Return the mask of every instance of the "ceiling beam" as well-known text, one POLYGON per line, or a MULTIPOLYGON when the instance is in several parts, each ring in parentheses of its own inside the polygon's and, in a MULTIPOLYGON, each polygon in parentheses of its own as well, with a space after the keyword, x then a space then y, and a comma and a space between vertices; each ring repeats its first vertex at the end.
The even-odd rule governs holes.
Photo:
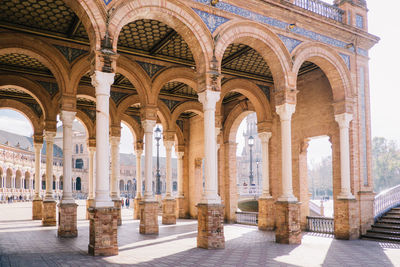
POLYGON ((169 42, 171 40, 176 36, 179 34, 176 31, 172 30, 168 33, 168 34, 151 48, 149 52, 151 54, 155 54, 162 50, 169 42))
POLYGON ((186 86, 186 84, 182 83, 178 85, 173 88, 168 92, 173 93, 174 93, 178 91, 186 86))
POLYGON ((120 85, 120 84, 125 77, 123 75, 119 75, 121 76, 119 77, 114 81, 114 85, 120 85))
POLYGON ((67 34, 69 37, 73 37, 76 33, 81 24, 81 21, 77 15, 75 15, 73 19, 73 21, 70 26, 68 30, 67 34))
POLYGON ((234 53, 227 57, 228 58, 223 59, 222 64, 221 66, 223 67, 227 65, 237 58, 246 53, 250 51, 252 48, 248 46, 247 46, 234 53))

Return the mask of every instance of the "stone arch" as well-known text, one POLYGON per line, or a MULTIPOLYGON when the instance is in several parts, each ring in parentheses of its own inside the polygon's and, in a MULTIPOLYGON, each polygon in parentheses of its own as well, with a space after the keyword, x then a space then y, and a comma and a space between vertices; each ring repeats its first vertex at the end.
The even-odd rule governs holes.
POLYGON ((6 188, 12 188, 12 184, 13 170, 11 168, 7 168, 6 173, 6 188))
POLYGON ((271 109, 270 104, 265 94, 257 85, 252 82, 248 80, 242 79, 232 79, 223 84, 221 88, 221 94, 220 99, 217 104, 216 107, 217 114, 221 112, 222 102, 227 93, 232 92, 237 92, 247 97, 255 108, 257 114, 257 118, 258 122, 260 122, 272 119, 272 113, 271 109))
POLYGON ((178 125, 175 124, 175 151, 178 152, 178 146, 183 146, 185 143, 185 138, 184 138, 182 130, 180 129, 178 125))
POLYGON ((145 0, 139 0, 135 1, 124 2, 115 5, 115 11, 111 17, 109 27, 110 36, 113 41, 113 50, 117 52, 118 37, 123 26, 133 21, 140 19, 153 19, 172 26, 182 37, 188 45, 193 55, 196 64, 197 70, 203 73, 208 68, 210 58, 213 53, 213 42, 212 37, 207 27, 198 15, 188 6, 177 1, 155 0, 151 1, 145 0))
POLYGON ((23 103, 16 100, 10 99, 0 99, 0 109, 2 108, 6 108, 11 109, 20 113, 30 122, 33 129, 34 135, 42 135, 43 133, 43 125, 44 127, 43 120, 42 120, 36 115, 32 109, 23 103))
POLYGON ((171 129, 171 114, 169 109, 166 105, 165 103, 160 100, 159 99, 158 104, 157 115, 160 120, 164 131, 171 129))
POLYGON ((335 102, 340 102, 352 97, 354 89, 352 85, 350 72, 344 61, 336 51, 324 44, 313 42, 309 42, 300 45, 293 51, 295 60, 294 60, 292 72, 296 74, 296 78, 302 64, 306 61, 310 61, 320 67, 327 77, 332 88, 333 100, 335 102))
POLYGON ((24 177, 24 189, 31 189, 30 187, 31 183, 30 185, 31 176, 29 171, 26 171, 24 177))
POLYGON ((44 119, 51 117, 50 113, 51 114, 55 113, 53 104, 51 98, 50 94, 39 84, 24 77, 18 75, 0 74, 0 89, 10 87, 15 88, 21 90, 30 95, 37 101, 43 111, 44 115, 44 119))
POLYGON ((138 104, 138 103, 142 106, 143 102, 142 104, 138 95, 131 95, 122 100, 122 101, 118 106, 118 115, 120 118, 131 105, 138 104))
POLYGON ((70 65, 69 64, 66 58, 53 46, 47 43, 42 40, 31 37, 29 38, 22 34, 14 33, 1 33, 0 38, 2 41, 0 44, 0 55, 14 53, 24 54, 31 57, 36 59, 46 66, 51 72, 55 78, 61 92, 65 92, 69 86, 69 69, 66 67, 70 65))
POLYGON ((15 188, 18 188, 16 189, 22 188, 23 178, 21 170, 18 169, 15 174, 15 188))
MULTIPOLYGON (((70 84, 71 86, 70 91, 68 91, 69 94, 74 95, 78 94, 78 91, 79 83, 83 75, 84 75, 90 71, 90 68, 89 55, 86 55, 81 57, 77 60, 74 63, 71 67, 71 80, 70 84)), ((93 91, 94 93, 94 89, 93 87, 93 91)))
POLYGON ((125 185, 125 181, 122 179, 120 179, 119 184, 119 191, 122 192, 120 191, 125 191, 125 187, 124 189, 125 185))
POLYGON ((141 126, 135 119, 128 115, 124 114, 121 117, 121 121, 122 121, 127 125, 131 132, 134 138, 134 142, 136 142, 139 140, 143 140, 144 134, 143 128, 141 126))
POLYGON ((175 124, 177 119, 178 119, 179 115, 183 113, 183 112, 190 111, 195 113, 201 116, 203 116, 203 107, 201 103, 197 101, 187 101, 178 105, 173 111, 171 118, 172 123, 175 124))
POLYGON ((193 88, 197 93, 198 89, 197 88, 196 73, 193 69, 186 67, 171 67, 173 68, 168 68, 164 70, 154 79, 152 87, 151 101, 150 104, 153 104, 157 102, 160 92, 164 85, 170 82, 177 81, 185 84, 193 88))
POLYGON ((78 109, 76 111, 76 119, 78 119, 85 128, 86 129, 87 137, 88 139, 95 138, 95 125, 93 121, 89 118, 87 114, 82 111, 78 109))
POLYGON ((254 107, 248 105, 247 104, 245 108, 244 105, 238 104, 232 110, 228 115, 224 122, 224 133, 223 131, 224 142, 230 141, 232 142, 236 142, 236 136, 238 128, 240 124, 246 116, 255 111, 254 107))
POLYGON ((278 36, 274 33, 266 26, 256 22, 239 20, 233 20, 223 24, 214 32, 214 36, 219 36, 215 46, 215 56, 220 65, 219 68, 221 69, 222 58, 227 47, 233 43, 240 43, 248 46, 256 50, 264 59, 267 63, 273 76, 275 89, 280 90, 284 89, 289 85, 288 74, 291 69, 291 57, 285 46, 278 36))

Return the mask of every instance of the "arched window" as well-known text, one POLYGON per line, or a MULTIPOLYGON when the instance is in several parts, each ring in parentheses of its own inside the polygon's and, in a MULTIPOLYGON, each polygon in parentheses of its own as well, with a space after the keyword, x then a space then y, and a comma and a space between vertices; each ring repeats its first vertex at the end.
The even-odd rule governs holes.
POLYGON ((83 169, 84 163, 82 159, 76 159, 75 164, 75 168, 78 169, 83 169))
POLYGON ((82 178, 78 177, 76 179, 76 191, 81 191, 81 179, 82 178))
POLYGON ((80 144, 80 153, 83 153, 83 144, 80 144))
POLYGON ((42 190, 45 190, 46 188, 46 181, 42 181, 42 190))
POLYGON ((77 143, 75 146, 75 153, 78 154, 79 152, 79 148, 77 143))
POLYGON ((177 191, 177 183, 175 180, 173 183, 173 191, 177 191))

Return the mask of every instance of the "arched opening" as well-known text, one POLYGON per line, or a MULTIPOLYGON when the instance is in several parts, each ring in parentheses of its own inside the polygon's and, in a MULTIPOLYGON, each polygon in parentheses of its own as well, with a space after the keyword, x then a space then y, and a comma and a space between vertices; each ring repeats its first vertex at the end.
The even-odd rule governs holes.
POLYGON ((75 190, 80 192, 82 190, 81 179, 80 177, 77 177, 76 180, 75 190))
POLYGON ((16 171, 15 182, 15 188, 19 189, 23 188, 22 174, 23 173, 19 170, 16 171))
POLYGON ((14 187, 13 182, 13 172, 9 167, 6 172, 6 188, 12 188, 14 187))
POLYGON ((25 172, 24 187, 24 189, 33 189, 31 181, 31 176, 29 172, 25 172))
POLYGON ((124 180, 121 179, 119 182, 119 189, 121 193, 125 193, 125 185, 124 180))

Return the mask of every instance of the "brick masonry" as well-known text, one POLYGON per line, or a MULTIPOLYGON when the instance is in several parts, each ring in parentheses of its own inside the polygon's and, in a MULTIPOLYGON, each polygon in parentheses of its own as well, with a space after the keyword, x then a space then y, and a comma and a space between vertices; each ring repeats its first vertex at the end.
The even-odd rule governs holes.
POLYGON ((139 204, 141 200, 141 198, 135 198, 134 200, 133 217, 134 220, 139 220, 140 218, 140 206, 139 204))
POLYGON ((97 256, 107 256, 118 255, 117 228, 118 210, 115 208, 89 208, 90 215, 89 236, 89 240, 88 251, 90 255, 97 256))
POLYGON ((114 204, 114 207, 117 209, 118 213, 117 225, 119 226, 122 225, 122 221, 121 210, 122 200, 113 200, 114 204))
POLYGON ((335 238, 339 239, 343 239, 347 240, 356 239, 359 237, 359 222, 357 200, 344 200, 338 199, 335 203, 336 206, 334 215, 335 219, 334 228, 334 232, 335 238))
POLYGON ((198 228, 197 243, 197 247, 201 248, 210 249, 218 249, 225 248, 224 227, 223 223, 224 219, 224 206, 220 204, 199 204, 196 206, 198 210, 198 228))
POLYGON ((266 230, 270 231, 275 229, 275 202, 273 198, 260 198, 258 201, 259 212, 258 217, 258 228, 261 230, 266 230))
POLYGON ((187 218, 188 216, 185 209, 185 198, 183 197, 177 197, 176 200, 176 217, 179 218, 187 218))
POLYGON ((164 199, 162 202, 162 224, 166 224, 168 225, 172 224, 176 224, 176 202, 178 202, 174 199, 164 199))
POLYGON ((300 204, 297 202, 280 202, 278 200, 275 204, 276 210, 276 227, 275 234, 277 243, 288 244, 301 244, 302 235, 300 225, 300 204))
POLYGON ((89 220, 90 218, 90 214, 88 208, 93 206, 95 202, 94 199, 87 199, 86 202, 86 208, 87 206, 86 213, 86 220, 89 220))
POLYGON ((159 231, 158 220, 159 202, 155 201, 150 202, 144 201, 139 202, 140 208, 140 219, 139 232, 142 234, 158 234, 159 231))
POLYGON ((56 205, 57 205, 56 201, 43 201, 42 208, 42 225, 45 226, 56 226, 56 205))
POLYGON ((59 205, 58 203, 58 236, 61 237, 75 237, 78 235, 77 224, 77 207, 78 205, 74 203, 68 204, 64 204, 60 203, 59 205))
POLYGON ((42 220, 42 200, 33 200, 32 203, 32 220, 42 220))

